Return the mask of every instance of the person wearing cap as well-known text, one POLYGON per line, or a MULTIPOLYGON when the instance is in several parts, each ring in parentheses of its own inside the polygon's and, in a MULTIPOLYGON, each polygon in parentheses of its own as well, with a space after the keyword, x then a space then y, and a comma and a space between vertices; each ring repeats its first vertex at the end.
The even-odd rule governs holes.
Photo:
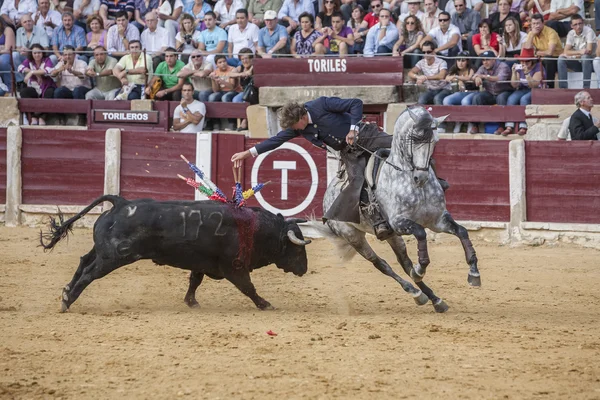
POLYGON ((596 36, 594 31, 590 26, 585 26, 583 18, 579 15, 571 16, 571 30, 567 35, 566 42, 563 54, 559 57, 558 62, 559 88, 568 89, 567 74, 567 70, 570 69, 577 72, 583 72, 583 89, 590 89, 592 68, 593 68, 594 51, 596 46, 596 36))
POLYGON ((438 8, 438 0, 424 0, 424 14, 421 20, 424 32, 428 32, 432 29, 439 26, 438 17, 442 10, 438 8))
POLYGON ((379 22, 371 28, 369 29, 365 43, 364 52, 363 50, 364 56, 371 57, 377 54, 385 54, 390 55, 393 51, 393 47, 399 37, 399 33, 397 28, 391 21, 391 13, 389 9, 384 9, 379 12, 379 22))
MULTIPOLYGON (((479 87, 483 87, 484 90, 474 94, 471 103, 473 105, 483 105, 506 104, 506 99, 512 91, 512 87, 508 82, 510 78, 510 69, 506 63, 497 60, 494 52, 487 50, 480 55, 483 59, 482 66, 478 69, 473 77, 475 84, 479 87)), ((469 133, 478 133, 476 124, 469 133)), ((498 128, 497 133, 501 133, 504 128, 498 128)))
POLYGON ((409 16, 415 16, 420 19, 420 20, 424 18, 425 14, 419 9, 421 5, 423 0, 404 0, 408 5, 408 12, 400 14, 398 18, 397 25, 398 29, 401 30, 402 22, 409 16))
POLYGON ((557 61, 555 57, 559 57, 563 52, 563 47, 559 37, 556 31, 549 27, 544 25, 544 17, 540 14, 534 14, 531 18, 531 29, 522 48, 535 48, 535 55, 545 58, 543 62, 547 75, 546 76, 548 87, 554 88, 554 81, 557 70, 557 61))
MULTIPOLYGON (((516 63, 512 65, 511 85, 516 90, 510 94, 505 103, 502 102, 504 98, 499 100, 498 105, 507 105, 511 106, 518 105, 525 106, 531 104, 531 90, 534 88, 541 88, 545 87, 544 80, 545 71, 539 57, 535 57, 534 49, 522 49, 520 55, 515 56, 521 63, 516 63)), ((506 122, 504 131, 500 132, 504 137, 514 133, 514 122, 506 122)), ((527 124, 523 121, 519 123, 518 135, 524 135, 527 133, 527 124)))
POLYGON ((571 116, 568 130, 572 140, 598 140, 598 136, 600 133, 600 121, 594 118, 591 114, 591 110, 594 105, 592 97, 588 91, 581 91, 574 96, 575 104, 578 108, 571 116))
MULTIPOLYGON (((288 34, 296 31, 299 27, 299 17, 303 12, 307 12, 314 16, 314 8, 312 0, 285 0, 277 15, 278 18, 281 24, 286 27, 288 34)), ((265 21, 267 20, 266 13, 265 15, 265 21)))
POLYGON ((288 32, 284 26, 278 24, 277 13, 272 10, 266 11, 264 16, 265 26, 259 30, 257 54, 264 58, 271 58, 277 54, 289 54, 289 48, 288 44, 289 36, 288 32))
MULTIPOLYGON (((456 26, 451 24, 450 20, 451 18, 449 13, 444 11, 440 13, 438 20, 439 22, 439 26, 431 30, 423 40, 423 43, 427 41, 435 41, 438 46, 435 52, 436 54, 451 57, 456 56, 462 49, 462 44, 460 31, 456 26)), ((453 66, 455 60, 451 59, 447 62, 453 66)))
POLYGON ((445 97, 451 94, 451 84, 445 80, 448 68, 446 61, 436 56, 434 52, 435 46, 434 42, 429 41, 422 44, 422 50, 425 56, 409 71, 408 75, 411 80, 415 81, 417 85, 425 85, 427 90, 419 95, 418 104, 429 104, 442 105, 445 97))

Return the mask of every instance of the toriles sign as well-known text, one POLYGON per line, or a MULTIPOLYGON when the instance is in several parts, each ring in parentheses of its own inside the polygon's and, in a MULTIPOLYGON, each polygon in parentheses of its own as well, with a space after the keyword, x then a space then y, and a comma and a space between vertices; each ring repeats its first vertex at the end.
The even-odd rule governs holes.
POLYGON ((119 110, 94 110, 94 122, 115 122, 138 123, 151 123, 156 124, 158 122, 159 111, 141 111, 119 110))

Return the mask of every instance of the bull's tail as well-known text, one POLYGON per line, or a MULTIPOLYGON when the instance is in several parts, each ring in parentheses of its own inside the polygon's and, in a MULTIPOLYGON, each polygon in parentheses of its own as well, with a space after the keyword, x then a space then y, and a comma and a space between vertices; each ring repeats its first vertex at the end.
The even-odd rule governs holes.
POLYGON ((323 224, 321 221, 317 221, 313 218, 310 225, 314 229, 324 237, 333 243, 336 252, 339 257, 345 262, 350 261, 357 253, 356 249, 345 239, 341 236, 336 233, 327 223, 323 224))
POLYGON ((58 217, 58 222, 56 218, 50 217, 49 232, 43 233, 40 229, 40 243, 44 250, 52 250, 57 243, 62 239, 67 237, 72 230, 72 225, 78 220, 85 215, 100 203, 107 201, 111 203, 115 206, 120 203, 127 201, 119 196, 111 195, 105 195, 95 200, 88 206, 79 213, 66 221, 64 221, 63 213, 59 210, 58 217))

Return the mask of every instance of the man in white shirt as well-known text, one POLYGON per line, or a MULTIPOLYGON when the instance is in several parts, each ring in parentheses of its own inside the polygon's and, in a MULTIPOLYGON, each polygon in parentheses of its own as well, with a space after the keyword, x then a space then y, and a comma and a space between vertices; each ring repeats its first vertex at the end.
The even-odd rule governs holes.
POLYGON ((84 99, 87 92, 91 90, 90 80, 86 74, 87 64, 84 60, 78 59, 75 55, 73 46, 67 45, 63 49, 62 60, 54 68, 49 75, 53 78, 58 79, 58 87, 54 93, 54 99, 84 99))
POLYGON ((38 11, 33 15, 34 23, 37 26, 45 30, 49 38, 52 38, 54 31, 54 29, 62 24, 62 17, 61 13, 55 10, 50 10, 50 0, 38 0, 38 11))
POLYGON ((148 12, 145 17, 145 20, 147 28, 142 32, 141 37, 142 48, 146 50, 152 57, 154 71, 160 62, 164 61, 164 51, 169 47, 175 47, 175 38, 168 35, 167 29, 158 26, 158 18, 155 12, 148 12))
MULTIPOLYGON (((408 16, 415 16, 420 20, 422 20, 425 15, 420 9, 420 6, 423 0, 405 0, 405 1, 408 5, 408 12, 404 13, 401 14, 398 19, 403 22, 408 16)), ((429 31, 424 31, 427 32, 429 31)))
MULTIPOLYGON (((553 29, 558 33, 559 37, 563 38, 567 35, 571 28, 571 17, 578 14, 584 15, 585 12, 584 7, 584 0, 551 0, 550 11, 549 17, 545 24, 547 26, 553 29)), ((598 30, 600 27, 596 27, 598 30)))
POLYGON ((300 26, 299 21, 299 17, 303 12, 307 12, 314 16, 314 7, 311 0, 285 0, 277 16, 281 24, 286 27, 288 34, 292 33, 300 26))
POLYGON ((424 14, 421 19, 420 17, 423 28, 424 33, 428 33, 430 30, 439 26, 438 18, 441 11, 438 7, 438 0, 424 0, 424 14))
POLYGON ((596 38, 594 30, 588 26, 584 26, 584 19, 578 14, 570 18, 572 30, 567 35, 564 51, 559 57, 558 62, 559 88, 564 89, 568 89, 567 73, 569 69, 578 72, 583 72, 583 89, 590 89, 591 74, 593 67, 594 52, 596 45, 596 38))
POLYGON ((49 39, 44 29, 34 25, 31 14, 26 14, 21 17, 21 26, 16 33, 16 51, 13 51, 13 63, 18 67, 27 57, 31 45, 36 44, 40 44, 47 51, 49 47, 49 39))
MULTIPOLYGON (((423 44, 427 41, 435 41, 438 47, 434 50, 434 54, 452 57, 456 56, 462 49, 462 44, 460 30, 454 25, 450 24, 450 14, 444 11, 440 13, 438 18, 439 26, 431 30, 422 41, 423 44)), ((449 69, 454 63, 454 59, 447 60, 449 69)))
POLYGON ((177 76, 180 78, 188 78, 192 83, 194 90, 193 97, 198 100, 204 102, 208 101, 208 97, 212 92, 212 80, 208 77, 213 70, 212 62, 203 57, 203 56, 199 50, 194 50, 190 56, 189 63, 183 68, 179 72, 177 76))
POLYGON ((240 0, 219 0, 215 5, 213 10, 217 16, 218 24, 221 28, 228 30, 232 25, 236 24, 236 15, 237 11, 244 8, 244 2, 240 0))
POLYGON ((20 25, 20 19, 23 15, 28 14, 35 14, 37 11, 37 5, 35 0, 22 0, 18 1, 18 5, 15 4, 17 0, 4 0, 4 1, 0 10, 1 17, 8 23, 17 27, 21 26, 20 25))
POLYGON ((230 27, 228 34, 228 53, 230 57, 238 58, 239 51, 243 48, 249 48, 254 54, 258 45, 258 39, 259 29, 255 24, 248 22, 248 13, 246 9, 242 8, 236 12, 236 24, 230 27))
POLYGON ((180 104, 175 108, 173 118, 173 126, 174 130, 184 133, 197 133, 202 131, 205 123, 206 108, 204 104, 193 98, 194 89, 191 83, 185 82, 182 87, 182 99, 180 104))
POLYGON ((113 57, 117 59, 127 54, 129 41, 134 40, 139 40, 140 38, 139 30, 132 24, 128 22, 128 16, 126 11, 121 11, 116 16, 116 24, 110 27, 106 36, 106 44, 109 54, 113 57))

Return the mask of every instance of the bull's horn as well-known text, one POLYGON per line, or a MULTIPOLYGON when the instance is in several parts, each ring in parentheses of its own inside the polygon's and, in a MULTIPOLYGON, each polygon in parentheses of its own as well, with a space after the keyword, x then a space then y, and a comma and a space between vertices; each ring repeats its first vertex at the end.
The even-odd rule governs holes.
POLYGON ((311 240, 302 240, 296 237, 296 236, 293 230, 288 230, 287 235, 290 240, 292 243, 300 246, 304 246, 310 244, 311 242, 311 240))
POLYGON ((297 224, 302 223, 306 223, 307 221, 307 220, 299 218, 287 218, 285 221, 289 223, 295 223, 297 224))
POLYGON ((443 122, 445 121, 445 119, 449 117, 449 114, 446 115, 441 117, 439 117, 435 118, 438 126, 443 122))

